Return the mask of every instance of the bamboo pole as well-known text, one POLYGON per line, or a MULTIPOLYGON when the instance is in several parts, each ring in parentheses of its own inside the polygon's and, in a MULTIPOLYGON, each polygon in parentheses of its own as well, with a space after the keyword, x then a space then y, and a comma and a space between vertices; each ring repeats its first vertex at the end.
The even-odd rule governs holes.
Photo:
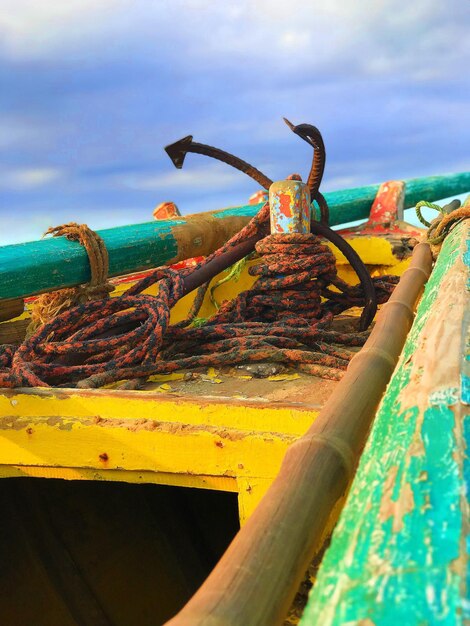
POLYGON ((432 260, 429 245, 421 243, 416 246, 409 269, 404 273, 389 302, 381 309, 375 326, 363 349, 353 358, 344 377, 307 433, 289 448, 277 477, 255 511, 233 541, 207 580, 177 616, 168 622, 168 626, 272 626, 282 623, 309 563, 321 547, 326 533, 333 525, 344 497, 351 482, 376 409, 395 366, 413 320, 415 305, 431 272, 432 260))

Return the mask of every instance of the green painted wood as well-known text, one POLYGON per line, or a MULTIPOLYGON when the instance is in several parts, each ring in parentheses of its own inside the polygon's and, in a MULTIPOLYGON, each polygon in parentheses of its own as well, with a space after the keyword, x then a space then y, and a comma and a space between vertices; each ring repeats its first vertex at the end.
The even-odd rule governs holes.
POLYGON ((466 221, 458 225, 446 239, 418 309, 416 318, 399 362, 380 406, 345 507, 338 522, 300 626, 419 626, 439 624, 464 626, 470 622, 469 585, 469 511, 470 465, 468 457, 470 442, 470 413, 464 391, 460 386, 463 361, 469 360, 470 291, 470 224, 466 221))
MULTIPOLYGON (((90 277, 87 256, 80 244, 61 238, 53 238, 23 244, 0 247, 0 299, 20 297, 87 282, 90 277)), ((110 275, 115 276, 154 267, 182 258, 173 229, 185 223, 185 219, 159 221, 98 231, 108 248, 110 261, 110 275)), ((330 224, 335 225, 367 217, 379 185, 370 186, 325 193, 330 209, 330 224)), ((470 188, 470 171, 458 174, 412 179, 408 181, 405 202, 406 207, 414 206, 418 200, 434 200, 465 192, 470 188)), ((215 217, 222 220, 235 216, 254 216, 262 205, 246 205, 216 212, 215 217)))

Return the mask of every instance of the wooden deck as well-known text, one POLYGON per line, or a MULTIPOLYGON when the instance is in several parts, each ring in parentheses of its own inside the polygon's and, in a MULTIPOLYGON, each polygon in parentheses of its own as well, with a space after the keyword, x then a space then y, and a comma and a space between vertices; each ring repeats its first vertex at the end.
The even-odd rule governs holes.
MULTIPOLYGON (((165 484, 233 492, 238 494, 240 522, 247 519, 275 477, 288 446, 306 432, 337 384, 271 364, 260 378, 255 366, 178 373, 152 377, 141 391, 120 390, 118 386, 94 391, 55 389, 2 390, 0 394, 0 477, 27 476, 165 484)), ((350 240, 361 255, 367 250, 367 262, 372 275, 403 272, 410 261, 396 254, 391 242, 378 235, 350 240)), ((255 280, 247 272, 250 262, 238 280, 221 284, 212 295, 219 303, 250 287, 255 280)), ((17 321, 0 323, 0 340, 4 341, 11 333, 24 331, 28 316, 27 312, 17 321)), ((341 253, 336 250, 339 276, 351 283, 357 282, 357 277, 341 253)), ((172 310, 172 323, 184 318, 194 296, 188 293, 172 310)), ((350 329, 357 324, 357 318, 344 316, 335 322, 338 329, 350 329)), ((208 292, 200 313, 202 317, 209 317, 215 310, 208 292)), ((134 282, 118 280, 113 297, 122 293, 134 282)), ((155 285, 146 292, 157 293, 155 285)), ((214 279, 213 285, 221 278, 223 274, 214 279)))
POLYGON ((286 370, 280 373, 275 365, 267 365, 268 371, 275 367, 277 372, 265 378, 257 378, 258 368, 250 367, 177 374, 155 377, 147 384, 146 390, 132 391, 105 389, 93 391, 58 389, 29 389, 1 392, 0 397, 1 460, 0 476, 31 476, 73 479, 114 480, 129 482, 146 482, 238 492, 241 522, 246 519, 275 476, 289 444, 306 431, 337 383, 286 370))

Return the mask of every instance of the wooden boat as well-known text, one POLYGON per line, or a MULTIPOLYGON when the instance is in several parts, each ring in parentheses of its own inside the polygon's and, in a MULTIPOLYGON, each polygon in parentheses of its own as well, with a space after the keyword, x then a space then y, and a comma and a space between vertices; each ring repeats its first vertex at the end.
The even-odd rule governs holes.
MULTIPOLYGON (((446 238, 433 270, 428 244, 418 245, 412 258, 410 241, 421 231, 403 223, 403 208, 470 190, 470 173, 364 187, 327 194, 331 225, 369 218, 365 225, 342 230, 373 275, 403 274, 390 303, 384 307, 371 337, 338 383, 284 368, 255 374, 253 368, 207 368, 192 375, 183 372, 152 376, 141 390, 128 390, 115 384, 99 390, 55 387, 2 389, 0 395, 0 496, 2 503, 0 542, 0 616, 8 626, 129 625, 171 624, 244 625, 295 623, 296 605, 287 613, 311 560, 319 559, 333 528, 337 525, 301 622, 302 626, 344 624, 463 624, 470 618, 466 582, 468 574, 468 460, 465 452, 469 436, 466 407, 469 401, 468 221, 460 221, 446 238), (373 426, 350 491, 357 463, 372 422, 373 426)), ((110 275, 116 277, 116 296, 136 282, 135 272, 211 253, 256 214, 262 205, 247 205, 217 212, 100 231, 109 253, 110 275)), ((84 283, 91 276, 84 248, 62 237, 0 248, 0 344, 22 340, 29 314, 28 299, 43 292, 84 283)), ((223 283, 218 275, 213 296, 221 302, 253 284, 245 266, 241 275, 223 283)), ((172 322, 182 319, 191 305, 190 293, 172 310, 172 322)), ((352 271, 346 258, 336 251, 339 275, 351 281, 352 271)), ((209 317, 214 307, 207 295, 201 314, 209 317)), ((357 322, 343 315, 343 326, 357 322)))

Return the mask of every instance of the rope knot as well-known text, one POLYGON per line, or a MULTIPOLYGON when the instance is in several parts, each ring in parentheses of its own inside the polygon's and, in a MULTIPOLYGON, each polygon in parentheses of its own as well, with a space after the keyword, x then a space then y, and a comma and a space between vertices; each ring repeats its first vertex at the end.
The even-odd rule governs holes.
POLYGON ((27 336, 31 336, 38 328, 69 308, 94 300, 108 298, 114 287, 108 280, 109 258, 107 250, 102 238, 85 224, 69 223, 49 228, 43 236, 51 235, 55 237, 63 236, 72 241, 76 241, 85 248, 89 259, 91 278, 87 284, 71 288, 67 288, 44 294, 33 303, 31 311, 31 322, 27 330, 27 336))
POLYGON ((455 200, 446 207, 441 207, 440 205, 424 201, 421 201, 416 204, 416 214, 420 222, 428 228, 426 235, 426 242, 430 244, 432 254, 434 259, 436 259, 440 251, 443 241, 455 226, 462 221, 470 217, 470 195, 465 201, 463 206, 460 206, 460 200, 455 200), (430 208, 439 212, 438 216, 430 222, 425 219, 420 211, 422 207, 430 208), (453 210, 453 206, 458 207, 453 210))

